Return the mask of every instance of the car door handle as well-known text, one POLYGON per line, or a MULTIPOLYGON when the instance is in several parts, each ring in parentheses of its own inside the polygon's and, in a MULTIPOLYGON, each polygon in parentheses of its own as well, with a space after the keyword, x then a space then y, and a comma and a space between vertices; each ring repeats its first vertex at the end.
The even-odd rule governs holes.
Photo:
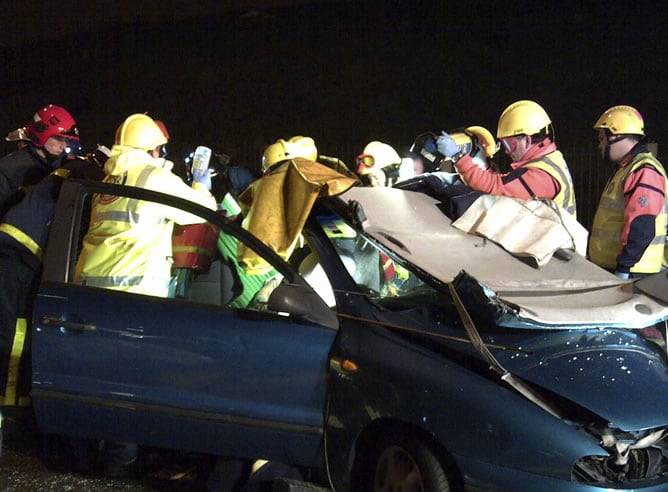
POLYGON ((89 332, 96 331, 96 326, 93 324, 85 323, 81 323, 63 320, 57 317, 47 316, 42 316, 40 319, 40 323, 46 326, 52 326, 60 328, 64 328, 69 330, 85 332, 89 332))

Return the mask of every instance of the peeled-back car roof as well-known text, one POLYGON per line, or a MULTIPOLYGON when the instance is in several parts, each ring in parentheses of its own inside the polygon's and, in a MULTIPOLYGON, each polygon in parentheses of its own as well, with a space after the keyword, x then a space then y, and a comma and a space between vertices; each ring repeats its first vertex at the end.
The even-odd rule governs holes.
POLYGON ((554 257, 541 268, 535 267, 509 253, 496 244, 482 237, 466 233, 452 226, 452 221, 439 208, 439 201, 423 193, 390 188, 354 187, 337 197, 345 203, 356 201, 361 205, 366 219, 363 223, 364 231, 401 257, 443 282, 450 283, 463 271, 496 293, 499 299, 517 308, 519 317, 548 325, 599 325, 633 327, 644 327, 668 318, 668 307, 634 288, 633 283, 623 281, 575 253, 568 261, 554 257))

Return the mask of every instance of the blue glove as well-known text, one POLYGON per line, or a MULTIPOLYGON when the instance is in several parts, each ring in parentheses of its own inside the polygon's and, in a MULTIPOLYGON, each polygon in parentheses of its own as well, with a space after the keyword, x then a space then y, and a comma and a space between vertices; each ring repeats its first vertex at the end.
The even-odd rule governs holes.
POLYGON ((631 277, 629 272, 624 272, 616 271, 615 270, 614 275, 621 279, 626 280, 630 279, 631 277))
POLYGON ((445 132, 443 132, 437 139, 436 143, 438 151, 442 154, 447 157, 452 157, 461 152, 460 147, 456 144, 452 137, 445 132))
POLYGON ((211 168, 207 168, 203 170, 198 170, 196 169, 192 170, 193 180, 194 183, 198 183, 203 186, 205 186, 207 190, 211 190, 211 168))

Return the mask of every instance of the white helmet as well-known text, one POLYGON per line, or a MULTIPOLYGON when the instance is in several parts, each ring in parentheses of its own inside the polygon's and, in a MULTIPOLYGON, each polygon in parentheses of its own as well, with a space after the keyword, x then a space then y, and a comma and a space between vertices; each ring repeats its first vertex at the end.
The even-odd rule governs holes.
POLYGON ((362 153, 357 158, 357 162, 358 166, 357 170, 358 174, 363 175, 378 171, 389 166, 400 166, 402 159, 394 148, 387 144, 379 141, 370 141, 365 147, 362 153))

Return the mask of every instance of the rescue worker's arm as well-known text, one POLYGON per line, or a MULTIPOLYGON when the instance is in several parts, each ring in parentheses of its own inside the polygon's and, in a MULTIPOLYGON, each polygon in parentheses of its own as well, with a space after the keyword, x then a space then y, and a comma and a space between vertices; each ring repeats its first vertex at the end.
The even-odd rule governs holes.
POLYGON ((617 258, 617 271, 627 273, 642 257, 646 249, 650 245, 656 234, 656 228, 655 223, 657 215, 661 213, 664 206, 666 187, 664 178, 652 165, 643 165, 630 174, 623 184, 625 202, 624 219, 625 223, 621 235, 622 248, 617 258))
POLYGON ((541 169, 530 167, 520 167, 508 173, 498 174, 491 169, 482 170, 469 155, 464 155, 455 165, 464 182, 473 189, 487 193, 512 197, 522 199, 529 199, 535 197, 554 199, 560 190, 560 186, 550 174, 541 169))
MULTIPOLYGON (((215 199, 208 190, 204 187, 191 188, 176 175, 169 171, 160 170, 151 174, 151 177, 147 184, 147 188, 166 193, 197 203, 212 210, 216 210, 217 204, 215 199)), ((187 224, 200 223, 204 221, 202 218, 172 207, 165 207, 164 215, 178 224, 187 224)))

